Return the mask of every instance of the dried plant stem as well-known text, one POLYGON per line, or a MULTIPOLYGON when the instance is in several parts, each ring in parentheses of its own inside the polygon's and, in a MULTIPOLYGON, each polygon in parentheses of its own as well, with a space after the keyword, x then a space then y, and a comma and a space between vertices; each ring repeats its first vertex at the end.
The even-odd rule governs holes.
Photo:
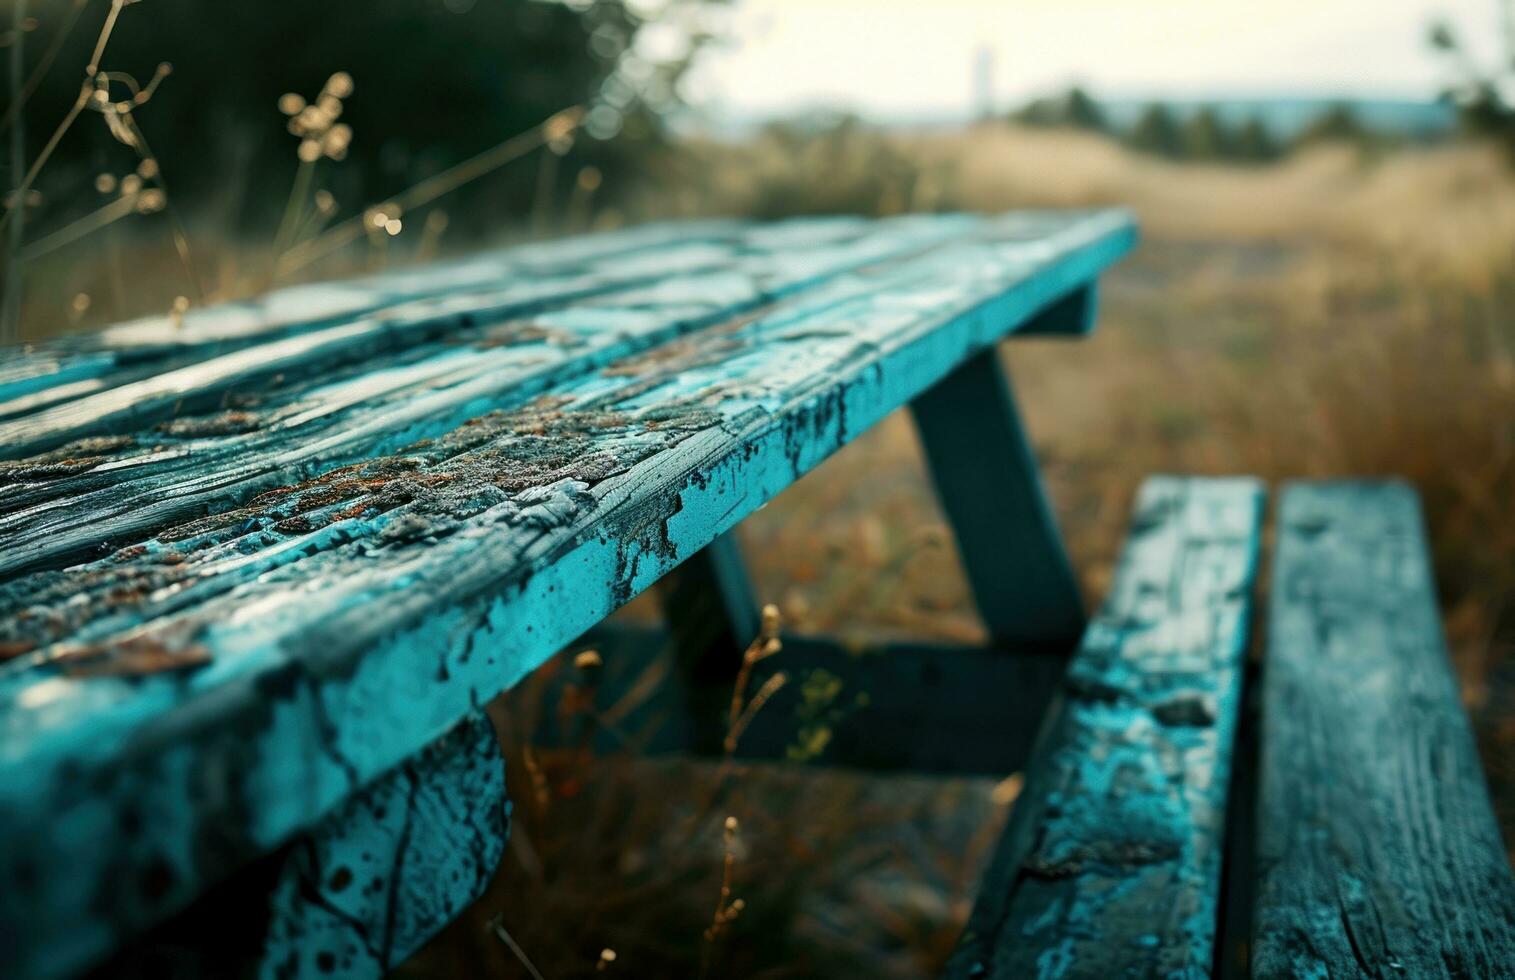
POLYGON ((735 848, 739 825, 735 816, 727 816, 723 826, 724 852, 721 883, 718 900, 710 923, 703 935, 705 942, 702 949, 699 976, 702 980, 708 975, 716 942, 744 908, 743 899, 733 898, 735 869, 737 857, 735 848))
POLYGON ((298 243, 321 231, 329 219, 330 215, 318 209, 312 209, 298 223, 291 238, 291 243, 298 243))
POLYGON ((505 944, 534 980, 544 980, 542 975, 527 956, 524 951, 505 928, 501 918, 496 917, 490 925, 498 938, 505 944))
POLYGON ((781 620, 780 612, 775 605, 769 604, 763 607, 759 634, 742 654, 742 661, 733 684, 732 698, 728 710, 727 731, 723 741, 723 752, 708 799, 689 816, 691 823, 685 835, 692 834, 724 797, 731 774, 735 767, 735 754, 740 738, 759 711, 787 681, 787 675, 778 671, 765 682, 750 700, 745 696, 756 663, 780 652, 782 644, 778 637, 781 620))
POLYGON ((113 31, 121 10, 129 0, 111 0, 111 6, 86 70, 86 75, 92 78, 99 70, 99 66, 110 37, 113 31))
POLYGON ((567 206, 567 226, 574 231, 580 231, 589 228, 592 222, 591 215, 592 200, 601 180, 598 170, 587 168, 581 171, 572 188, 567 206))
MULTIPOLYGON (((143 161, 150 161, 154 164, 155 182, 164 195, 164 209, 170 221, 175 248, 188 283, 189 291, 196 303, 203 303, 204 293, 193 259, 187 232, 181 219, 173 197, 169 192, 164 179, 161 163, 151 149, 144 134, 132 115, 128 113, 122 116, 122 120, 134 139, 134 146, 143 161)), ((162 75, 161 71, 155 77, 149 88, 155 88, 162 75)))
POLYGON ((20 256, 22 262, 29 262, 66 246, 135 212, 140 192, 121 196, 92 212, 58 229, 27 244, 20 256))
MULTIPOLYGON (((560 131, 576 129, 583 116, 583 108, 577 106, 562 110, 528 131, 516 135, 488 150, 420 182, 388 200, 401 212, 418 208, 477 179, 541 146, 560 131)), ((366 210, 334 226, 316 238, 293 247, 278 259, 276 270, 279 275, 288 274, 363 237, 367 231, 366 210)))
MULTIPOLYGON (((7 201, 4 215, 0 217, 0 230, 4 230, 14 218, 19 221, 21 206, 37 176, 67 132, 88 104, 95 91, 95 81, 99 73, 99 64, 121 9, 129 0, 112 0, 106 21, 97 39, 93 54, 78 96, 47 142, 38 157, 29 168, 11 200, 7 201)), ((18 16, 26 1, 18 0, 18 16)), ((22 128, 19 117, 15 124, 17 129, 22 128)))
POLYGON ((736 718, 730 724, 724 747, 728 755, 734 754, 741 736, 760 710, 787 682, 787 675, 783 672, 777 672, 768 678, 742 709, 736 718))
MULTIPOLYGON (((19 114, 10 132, 9 149, 9 174, 14 188, 10 206, 16 213, 10 225, 4 257, 4 289, 3 306, 0 310, 0 344, 14 343, 18 338, 21 294, 20 255, 24 222, 24 206, 25 190, 19 177, 25 167, 24 124, 19 114)), ((14 35, 9 58, 9 82, 12 99, 18 104, 22 96, 24 68, 24 29, 28 0, 15 0, 13 19, 14 35)))
POLYGON ((423 224, 422 235, 414 253, 414 259, 418 262, 425 262, 435 258, 439 251, 441 239, 448 223, 447 215, 441 210, 432 210, 427 216, 423 224))
POLYGON ((728 711, 727 733, 723 745, 728 762, 734 753, 738 740, 756 712, 784 683, 785 674, 777 673, 766 682, 749 705, 745 703, 746 690, 756 663, 777 653, 783 648, 777 635, 781 617, 776 606, 768 605, 763 609, 761 631, 744 652, 737 676, 734 682, 731 702, 728 711))
MULTIPOLYGON (((19 206, 25 195, 30 189, 38 174, 56 148, 62 138, 86 106, 91 89, 86 82, 79 96, 52 135, 38 157, 27 171, 25 177, 14 190, 11 198, 7 201, 4 215, 0 217, 0 230, 8 227, 13 217, 17 216, 20 210, 19 206)), ((21 129, 19 122, 13 134, 21 129)))
POLYGON ((539 159, 539 165, 531 225, 533 233, 539 235, 545 233, 553 205, 553 199, 558 167, 559 157, 551 145, 543 147, 539 159))
POLYGON ((281 221, 276 234, 273 253, 276 261, 284 252, 294 237, 302 215, 314 173, 315 160, 301 160, 293 180, 281 221))

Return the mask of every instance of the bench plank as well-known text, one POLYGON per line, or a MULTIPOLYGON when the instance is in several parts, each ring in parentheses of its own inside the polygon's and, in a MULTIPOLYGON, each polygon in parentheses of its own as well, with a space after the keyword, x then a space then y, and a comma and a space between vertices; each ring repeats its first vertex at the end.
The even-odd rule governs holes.
POLYGON ((1152 478, 1143 485, 1109 597, 1073 655, 1062 696, 1049 715, 1009 825, 982 884, 977 904, 947 971, 953 978, 1208 976, 1213 961, 1230 755, 1238 709, 1261 521, 1262 488, 1254 481, 1152 478))
MULTIPOLYGON (((413 270, 391 271, 378 276, 333 283, 304 284, 279 289, 254 299, 194 309, 177 318, 167 315, 149 316, 92 333, 62 337, 20 348, 0 366, 0 418, 17 410, 14 401, 63 387, 62 400, 102 391, 128 381, 255 344, 268 342, 379 312, 385 308, 442 295, 496 289, 512 280, 529 288, 530 280, 553 277, 591 265, 640 254, 658 264, 664 250, 673 247, 685 250, 741 234, 742 226, 733 221, 650 224, 613 232, 515 246, 413 270)), ((55 399, 44 398, 29 404, 27 411, 55 399)))
MULTIPOLYGON (((310 825, 340 801, 411 755, 883 417, 1052 303, 1088 284, 1135 240, 1129 216, 1112 212, 942 219, 952 231, 938 246, 840 272, 768 305, 554 379, 534 397, 488 410, 406 447, 395 447, 234 505, 215 497, 207 515, 153 531, 111 556, 64 570, 43 567, 0 584, 0 630, 14 657, 0 672, 0 870, 0 925, 26 922, 15 943, 23 971, 40 950, 65 950, 83 964, 123 935, 185 905, 203 886, 310 825)), ((135 466, 103 467, 130 489, 135 466)))
POLYGON ((1265 664, 1253 970, 1256 977, 1515 977, 1515 888, 1445 647, 1416 495, 1408 485, 1390 483, 1291 484, 1282 497, 1265 664))
MULTIPOLYGON (((850 222, 814 222, 808 234, 779 237, 756 228, 721 243, 699 245, 695 268, 660 250, 662 274, 678 276, 669 286, 648 283, 603 268, 564 272, 569 280, 624 283, 591 298, 572 292, 555 296, 559 304, 519 321, 551 289, 508 283, 484 294, 464 294, 392 308, 367 326, 389 340, 377 347, 371 334, 346 350, 367 359, 337 374, 324 356, 304 360, 276 357, 283 344, 310 345, 312 333, 245 348, 179 370, 214 377, 217 402, 232 392, 227 377, 256 394, 229 409, 163 423, 143 434, 96 437, 41 457, 0 465, 0 576, 40 565, 82 560, 183 519, 245 501, 260 492, 450 431, 490 409, 522 403, 551 386, 691 331, 770 305, 797 290, 863 265, 929 247, 964 227, 963 221, 903 219, 867 231, 850 222), (287 368, 276 384, 260 373, 272 358, 287 368), (522 287, 537 299, 523 301, 522 287)), ((133 393, 131 383, 0 425, 0 457, 85 431, 90 419, 127 418, 151 424, 163 408, 184 405, 180 382, 142 381, 153 390, 133 393)), ((336 325, 323 332, 350 332, 353 325, 336 325)))

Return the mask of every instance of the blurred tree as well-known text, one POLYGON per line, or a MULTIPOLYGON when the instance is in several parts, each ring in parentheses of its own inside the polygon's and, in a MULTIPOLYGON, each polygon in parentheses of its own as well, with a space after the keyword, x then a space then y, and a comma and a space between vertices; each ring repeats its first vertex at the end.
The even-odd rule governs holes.
POLYGON ((1071 88, 1065 96, 1067 125, 1077 128, 1101 131, 1107 129, 1107 122, 1103 111, 1096 100, 1082 88, 1076 86, 1071 88))
POLYGON ((1098 131, 1107 131, 1108 124, 1103 110, 1096 99, 1081 87, 1074 86, 1059 95, 1035 99, 1022 108, 1013 118, 1026 125, 1046 127, 1065 127, 1098 131))
POLYGON ((1361 142, 1368 134, 1351 107, 1345 104, 1336 104, 1325 110, 1300 132, 1295 141, 1296 146, 1305 146, 1321 142, 1336 141, 1361 142))
POLYGON ((1440 21, 1432 26, 1429 37, 1432 47, 1448 59, 1457 79, 1442 94, 1458 107, 1465 129, 1498 139, 1515 159, 1515 109, 1510 94, 1515 87, 1515 0, 1498 0, 1502 29, 1502 57, 1491 67, 1480 64, 1450 22, 1440 21))
POLYGON ((924 199, 920 193, 923 170, 882 132, 854 115, 821 112, 767 124, 751 148, 750 171, 754 186, 746 211, 763 220, 802 215, 849 214, 875 216, 895 214, 912 209, 929 209, 940 202, 924 199), (828 175, 827 181, 814 180, 817 173, 828 175))
MULTIPOLYGON (((287 92, 313 101, 333 72, 346 72, 353 84, 340 118, 352 134, 342 162, 321 162, 315 182, 346 213, 378 201, 533 126, 571 104, 588 107, 584 130, 595 139, 559 140, 558 149, 573 156, 544 181, 531 165, 514 167, 462 192, 450 202, 454 229, 481 230, 521 217, 544 192, 566 191, 584 165, 594 164, 614 188, 638 148, 661 140, 664 114, 681 101, 681 83, 697 52, 711 38, 703 14, 716 0, 333 0, 307 4, 216 3, 193 0, 155 0, 122 8, 101 67, 146 81, 161 62, 174 68, 138 121, 161 166, 171 200, 214 221, 218 229, 270 235, 297 169, 297 146, 277 108, 287 92)), ((27 48, 39 53, 58 43, 56 58, 25 108, 28 160, 34 159, 52 128, 69 110, 112 0, 33 0, 38 27, 27 48), (76 26, 64 37, 75 4, 83 8, 76 26)), ((137 162, 87 113, 59 145, 37 187, 44 192, 44 222, 54 223, 99 204, 85 191, 101 174, 120 175, 137 162)))
POLYGON ((1184 140, 1178 124, 1169 108, 1161 103, 1153 103, 1146 107, 1128 137, 1129 145, 1140 151, 1170 158, 1178 158, 1184 153, 1184 140))
POLYGON ((1233 150, 1235 158, 1243 162, 1258 163, 1272 161, 1280 156, 1280 147, 1260 117, 1253 116, 1246 121, 1236 133, 1233 150))
POLYGON ((1234 137, 1213 108, 1206 105, 1190 116, 1183 126, 1182 141, 1185 155, 1193 159, 1210 160, 1229 158, 1234 154, 1234 137))

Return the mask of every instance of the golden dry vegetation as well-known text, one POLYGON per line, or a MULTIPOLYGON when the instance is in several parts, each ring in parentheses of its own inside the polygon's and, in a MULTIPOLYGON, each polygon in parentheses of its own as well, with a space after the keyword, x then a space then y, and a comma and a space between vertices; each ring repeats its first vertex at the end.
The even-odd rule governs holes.
MULTIPOLYGON (((1139 213, 1146 241, 1105 283, 1100 331, 1089 341, 1013 341, 1006 352, 1066 536, 1091 600, 1105 591, 1135 485, 1149 472, 1257 474, 1269 480, 1340 475, 1397 475, 1413 481, 1425 500, 1450 640, 1507 834, 1515 838, 1515 325, 1504 312, 1515 298, 1515 177, 1495 149, 1463 144, 1369 156, 1350 146, 1318 146, 1265 169, 1180 165, 1134 156, 1101 138, 991 125, 960 133, 887 136, 854 128, 806 138, 778 132, 745 144, 690 147, 687 172, 715 175, 641 201, 646 213, 773 213, 1126 204, 1139 213)), ((482 924, 497 913, 548 977, 608 970, 693 975, 713 955, 717 976, 933 976, 966 917, 978 871, 1014 797, 1015 782, 865 776, 759 765, 724 774, 716 764, 561 756, 532 762, 505 872, 479 907, 413 965, 418 972, 482 955, 509 974, 522 968, 482 924), (722 819, 730 813, 743 822, 734 887, 746 908, 714 945, 702 936, 717 902, 723 867, 722 819), (618 951, 611 965, 597 960, 602 947, 618 951)), ((981 635, 907 415, 890 418, 748 521, 741 532, 762 598, 779 603, 791 628, 856 636, 903 635, 972 642, 981 635)), ((508 725, 543 708, 528 690, 503 706, 508 725)))
MULTIPOLYGON (((1134 488, 1146 473, 1253 473, 1275 482, 1301 476, 1398 475, 1413 481, 1425 501, 1450 641, 1509 841, 1515 832, 1515 321, 1515 175, 1497 150, 1472 143, 1370 152, 1349 145, 1317 145, 1266 168, 1177 164, 1135 155, 1097 136, 987 124, 959 132, 885 134, 852 125, 812 134, 777 129, 741 143, 691 142, 654 168, 664 175, 600 221, 718 213, 771 217, 802 213, 1127 205, 1140 215, 1145 244, 1104 281, 1100 330, 1089 341, 1015 341, 1006 352, 1069 546, 1092 601, 1104 593, 1134 488)), ((443 971, 530 975, 490 923, 496 918, 544 975, 913 976, 933 974, 952 947, 985 857, 1014 797, 1014 781, 873 777, 805 767, 745 766, 530 752, 526 744, 539 713, 559 711, 530 683, 495 707, 507 741, 516 818, 507 861, 489 894, 408 968, 416 976, 443 971), (707 939, 727 864, 742 911, 707 939)), ((907 415, 893 416, 748 521, 741 531, 761 597, 779 605, 791 629, 873 637, 899 635, 972 642, 981 635, 907 415)), ((125 234, 93 262, 58 262, 29 293, 29 322, 52 325, 165 307, 177 290, 172 253, 135 250, 125 234), (94 295, 93 309, 69 310, 68 297, 94 295)), ((198 242, 215 291, 232 296, 256 283, 269 262, 254 249, 198 242)))

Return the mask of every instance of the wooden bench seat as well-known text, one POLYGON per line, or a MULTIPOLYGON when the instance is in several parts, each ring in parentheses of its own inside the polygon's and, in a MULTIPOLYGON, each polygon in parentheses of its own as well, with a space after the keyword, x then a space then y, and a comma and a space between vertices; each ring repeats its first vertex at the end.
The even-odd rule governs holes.
POLYGON ((1260 978, 1515 977, 1515 884, 1445 648, 1416 494, 1402 483, 1300 483, 1282 493, 1261 691, 1261 757, 1254 773, 1233 740, 1244 719, 1243 658, 1261 519, 1259 486, 1248 482, 1161 479, 1146 484, 1110 596, 1084 636, 1033 754, 1025 785, 947 974, 953 978, 1250 976, 1260 978), (1228 808, 1228 782, 1241 798, 1228 808))
MULTIPOLYGON (((441 921, 410 925, 397 906, 455 909, 479 876, 436 849, 503 825, 497 781, 450 761, 489 742, 481 706, 880 419, 977 362, 958 384, 991 386, 967 401, 1008 406, 992 345, 1008 333, 1087 331, 1096 277, 1134 242, 1129 215, 1104 213, 704 224, 571 240, 356 285, 314 288, 23 352, 0 376, 0 639, 0 942, 9 976, 71 974, 101 959, 257 857, 283 848, 263 967, 286 972, 377 972, 395 964, 441 921), (420 879, 439 889, 423 903, 407 887, 420 879), (276 942, 321 932, 322 942, 276 942)), ((1016 486, 992 526, 963 526, 1000 558, 1048 569, 1040 591, 1076 609, 1077 596, 1020 429, 1000 424, 1001 444, 974 449, 1001 455, 1016 486)))
POLYGON ((1256 977, 1515 977, 1515 885, 1445 646, 1417 498, 1410 486, 1392 483, 1299 483, 1284 490, 1280 509, 1265 670, 1252 966, 1256 977))
POLYGON ((948 971, 952 978, 1088 977, 1195 977, 1208 975, 1214 960, 1228 786, 1262 521, 1262 489, 1255 481, 1152 478, 1143 487, 1109 595, 1068 666, 1063 695, 1049 714, 1008 827, 981 886, 979 898, 948 971))

